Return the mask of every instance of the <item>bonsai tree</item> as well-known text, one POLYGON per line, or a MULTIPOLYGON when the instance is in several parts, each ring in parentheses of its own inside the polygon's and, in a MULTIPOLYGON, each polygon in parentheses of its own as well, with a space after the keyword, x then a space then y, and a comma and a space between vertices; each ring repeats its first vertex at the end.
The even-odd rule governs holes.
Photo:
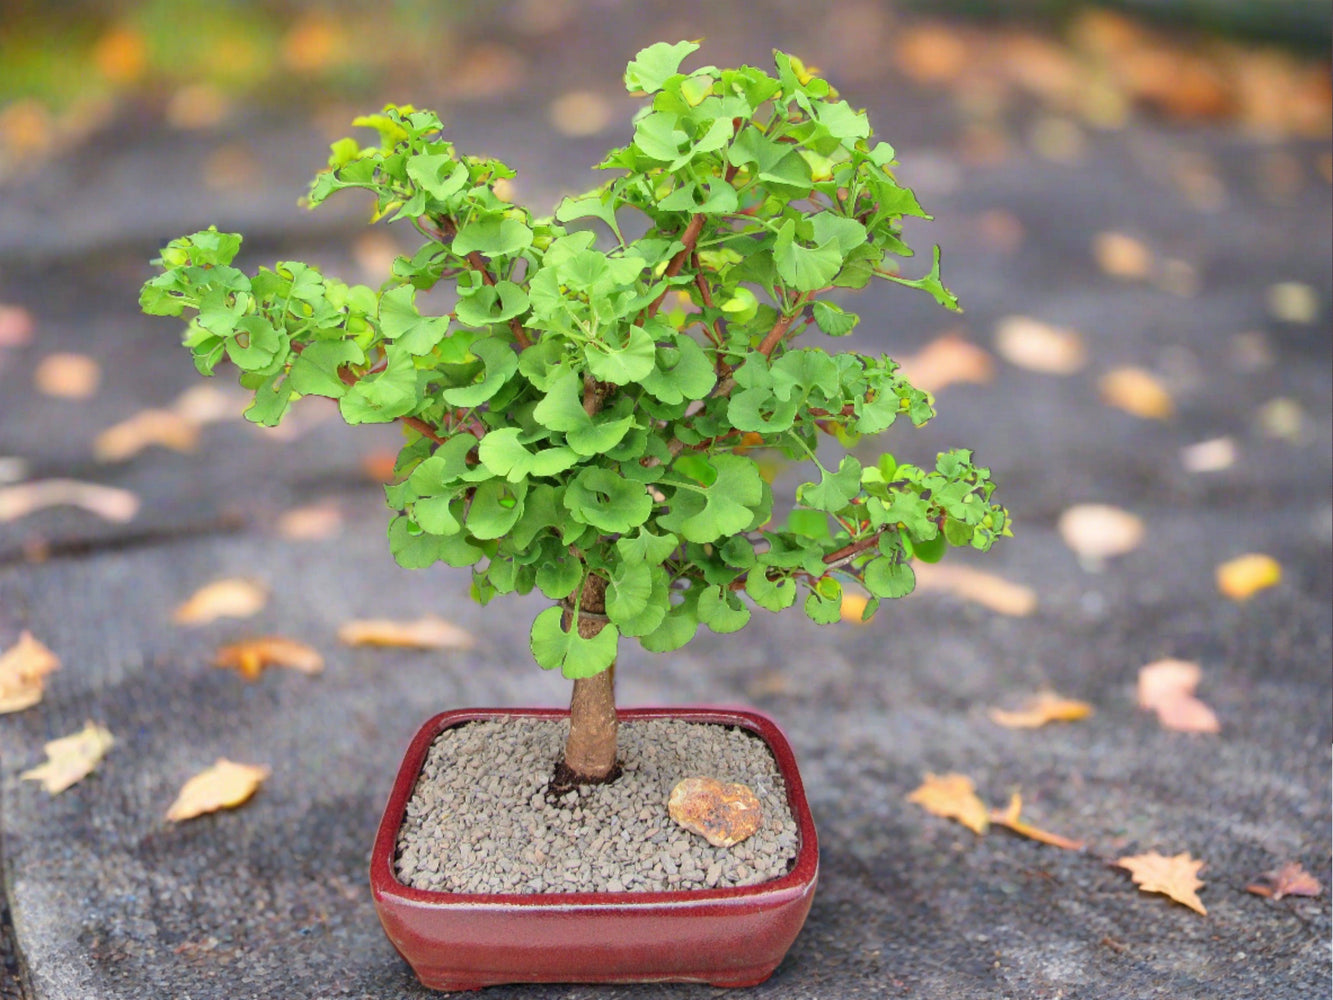
POLYGON ((792 55, 775 52, 776 77, 754 68, 679 70, 696 43, 646 47, 626 68, 625 86, 649 102, 635 117, 633 140, 598 164, 612 179, 541 218, 505 199, 502 184, 514 171, 495 159, 457 154, 435 113, 399 105, 355 121, 379 133, 376 146, 342 138, 309 191, 312 208, 345 187, 373 193, 376 220, 406 221, 423 241, 379 289, 344 283, 304 263, 283 261, 250 276, 231 265, 242 237, 211 228, 170 242, 140 297, 146 313, 190 318, 183 339, 203 375, 228 358, 254 397, 246 416, 274 426, 301 395, 330 396, 348 424, 398 422, 404 433, 394 484, 387 487, 389 548, 402 567, 470 566, 475 600, 537 589, 554 603, 530 627, 533 657, 573 681, 570 729, 556 784, 603 782, 617 774, 613 669, 622 637, 660 653, 688 644, 701 625, 721 634, 741 630, 756 607, 775 613, 798 602, 816 623, 839 620, 844 586, 857 583, 871 595, 864 614, 914 589, 913 560, 935 561, 951 544, 985 550, 1009 531, 1006 511, 990 502, 994 484, 966 449, 941 454, 932 470, 885 456, 867 466, 845 449, 903 419, 920 426, 933 415, 931 396, 911 386, 890 358, 823 350, 810 335, 846 336, 859 320, 830 297, 880 279, 923 290, 949 310, 959 307, 939 277, 939 249, 924 277, 903 278, 897 261, 912 254, 900 231, 904 217, 930 218, 893 175, 894 150, 873 138, 867 118, 792 55), (775 519, 773 493, 750 449, 772 448, 810 469, 785 517, 775 519), (452 312, 423 310, 419 297, 443 283, 457 293, 452 312), (844 447, 836 461, 819 455, 822 436, 844 447))

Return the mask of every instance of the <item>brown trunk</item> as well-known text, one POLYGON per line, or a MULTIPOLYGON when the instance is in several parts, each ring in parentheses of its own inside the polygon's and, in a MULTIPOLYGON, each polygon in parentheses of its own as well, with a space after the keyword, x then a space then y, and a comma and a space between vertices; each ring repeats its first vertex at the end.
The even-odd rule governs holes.
MULTIPOLYGON (((557 784, 566 785, 603 783, 616 777, 617 723, 614 694, 614 663, 610 668, 592 677, 575 680, 570 707, 570 728, 562 765, 557 776, 557 784)), ((577 622, 578 634, 586 639, 596 636, 605 626, 605 579, 590 574, 585 580, 580 600, 580 614, 577 622)), ((571 614, 567 610, 563 624, 569 628, 571 614)))

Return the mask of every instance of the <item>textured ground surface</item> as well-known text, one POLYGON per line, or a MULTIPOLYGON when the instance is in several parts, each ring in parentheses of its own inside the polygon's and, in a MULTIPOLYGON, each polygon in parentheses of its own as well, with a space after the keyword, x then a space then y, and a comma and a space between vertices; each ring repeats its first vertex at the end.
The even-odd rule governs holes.
MULTIPOLYGON (((958 320, 902 288, 863 293, 854 349, 910 353, 952 326, 986 347, 1000 318, 1017 313, 1080 329, 1090 345, 1089 368, 1063 379, 1000 364, 988 385, 943 388, 936 423, 887 442, 898 454, 926 460, 939 448, 969 444, 993 468, 1021 537, 975 565, 1036 590, 1037 612, 1013 619, 945 594, 921 593, 887 609, 871 627, 816 628, 798 614, 760 617, 742 639, 704 635, 685 651, 655 658, 627 645, 619 673, 623 704, 748 703, 777 716, 795 745, 821 837, 821 885, 804 932, 774 978, 750 994, 759 998, 1315 998, 1329 994, 1329 899, 1269 901, 1243 891, 1260 873, 1294 859, 1327 883, 1330 857, 1330 542, 1330 190, 1317 165, 1328 144, 1247 138, 1224 126, 1171 126, 1143 119, 1117 132, 1081 131, 1082 147, 1054 161, 1017 136, 1002 157, 963 156, 955 105, 849 61, 855 39, 813 28, 787 5, 755 27, 711 22, 688 5, 648 24, 610 7, 571 50, 532 44, 530 76, 513 102, 462 104, 450 114, 460 148, 476 145, 520 167, 519 195, 541 205, 591 180, 583 168, 624 129, 581 140, 554 135, 543 112, 550 94, 574 85, 613 91, 624 56, 652 38, 710 34, 709 61, 762 61, 773 44, 808 52, 833 75, 902 153, 902 173, 939 220, 917 239, 943 244, 948 280, 969 310, 958 320), (1068 853, 995 831, 982 839, 903 800, 927 771, 968 773, 994 804, 1021 786, 1030 820, 1090 843, 1088 853, 1068 853), (1167 732, 1133 704, 1137 668, 1163 655, 1198 660, 1223 732, 1207 738, 1167 732), (1054 530, 1061 510, 1088 501, 1119 504, 1145 519, 1146 544, 1095 574, 1082 567, 1054 530), (1207 918, 1137 890, 1107 859, 1151 849, 1205 858, 1207 918), (1124 230, 1197 274, 1193 296, 1106 276, 1089 251, 1095 234, 1124 230), (1095 380, 1121 364, 1152 369, 1173 387, 1177 417, 1147 422, 1102 404, 1095 380), (1089 721, 1029 733, 1000 729, 984 712, 1046 684, 1097 706, 1089 721), (1219 596, 1212 573, 1220 561, 1255 550, 1282 562, 1283 583, 1240 605, 1219 596), (1225 434, 1237 443, 1239 463, 1219 473, 1186 473, 1179 448, 1225 434), (1267 289, 1288 280, 1316 291, 1317 315, 1307 323, 1273 319, 1267 289), (1179 181, 1180 164, 1204 165, 1223 193, 1202 206, 1179 181), (1273 437, 1258 416, 1276 398, 1300 415, 1294 432, 1273 437)), ((38 323, 32 347, 0 352, 0 455, 25 459, 32 475, 92 479, 138 492, 144 508, 124 526, 66 509, 0 524, 0 648, 29 628, 65 661, 40 707, 0 719, 0 855, 9 920, 0 904, 0 997, 42 1000, 426 997, 378 929, 365 877, 371 838, 402 749, 422 720, 447 707, 562 703, 564 683, 533 668, 525 642, 534 599, 480 609, 468 602, 465 572, 397 570, 382 540, 386 514, 360 462, 395 436, 315 419, 295 438, 264 437, 235 421, 208 426, 196 454, 151 450, 124 464, 95 464, 89 444, 95 432, 148 406, 167 404, 196 380, 171 323, 139 317, 134 298, 159 241, 211 222, 251 233, 249 263, 308 254, 352 276, 344 238, 357 206, 310 217, 292 206, 329 136, 253 117, 218 135, 181 136, 132 121, 0 193, 0 301, 27 307, 38 323), (479 637, 474 651, 436 654, 350 650, 332 638, 347 618, 439 613, 479 637), (161 818, 182 781, 220 756, 271 765, 273 775, 246 808, 172 827, 161 818), (77 730, 87 718, 108 726, 119 742, 97 774, 55 799, 17 775, 40 760, 42 742, 77 730), (274 670, 252 685, 208 664, 218 643, 271 631, 315 643, 329 662, 319 678, 274 670), (268 581, 274 596, 258 618, 187 630, 170 624, 170 610, 197 585, 234 574, 268 581), (57 349, 89 353, 104 365, 103 390, 83 403, 49 399, 30 387, 35 362, 57 349), (290 541, 274 529, 283 510, 331 497, 346 516, 336 543, 290 541), (245 147, 263 192, 206 188, 201 167, 217 146, 245 147)), ((713 997, 708 987, 496 987, 496 999, 713 997)))

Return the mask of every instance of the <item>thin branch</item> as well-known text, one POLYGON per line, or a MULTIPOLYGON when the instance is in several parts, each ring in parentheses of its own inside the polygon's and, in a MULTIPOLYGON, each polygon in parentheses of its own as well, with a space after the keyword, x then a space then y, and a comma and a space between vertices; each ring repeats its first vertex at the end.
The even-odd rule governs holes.
MULTIPOLYGON (((466 259, 473 269, 480 273, 483 283, 488 286, 496 285, 496 280, 489 270, 489 264, 479 251, 473 251, 467 255, 466 259)), ((511 317, 509 321, 511 330, 521 351, 531 346, 532 342, 517 317, 511 317)))
MULTIPOLYGON (((684 247, 672 257, 663 276, 670 279, 678 274, 686 261, 694 251, 705 221, 703 213, 692 216, 681 238, 684 247)), ((664 290, 644 311, 644 318, 652 317, 656 314, 668 291, 664 290)))
MULTIPOLYGON (((439 436, 437 430, 423 420, 414 416, 403 416, 398 418, 401 422, 415 430, 423 436, 437 443, 444 443, 445 439, 439 436)), ((360 378, 341 366, 338 370, 338 377, 346 384, 350 386, 356 384, 360 378)))

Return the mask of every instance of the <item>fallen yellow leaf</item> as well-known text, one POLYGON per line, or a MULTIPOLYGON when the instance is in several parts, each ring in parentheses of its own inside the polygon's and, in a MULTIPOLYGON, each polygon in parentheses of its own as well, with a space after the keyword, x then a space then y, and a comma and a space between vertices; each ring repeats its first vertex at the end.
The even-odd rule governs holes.
POLYGON ((1163 727, 1176 731, 1214 733, 1220 731, 1220 723, 1212 709, 1193 696, 1203 674, 1197 663, 1173 659, 1163 659, 1140 668, 1138 683, 1138 700, 1140 708, 1155 711, 1163 727))
POLYGON ((1311 323, 1317 318, 1319 306, 1318 295, 1312 287, 1300 282, 1282 282, 1270 286, 1267 292, 1269 312, 1274 318, 1291 323, 1311 323))
POLYGON ((124 461, 151 445, 157 445, 181 452, 190 452, 197 446, 200 425, 171 410, 149 409, 140 412, 104 430, 97 435, 93 444, 94 457, 100 462, 124 461))
POLYGON ((1053 326, 1029 317, 1011 316, 1002 320, 996 328, 994 340, 996 349, 1000 356, 1014 365, 1046 374, 1070 375, 1082 369, 1087 364, 1087 353, 1081 336, 1074 331, 1053 326))
POLYGON ((82 399, 90 397, 96 392, 101 376, 100 365, 92 358, 81 354, 61 352, 48 355, 40 361, 34 371, 34 385, 39 392, 49 396, 68 399, 82 399))
POLYGON ((989 815, 990 822, 995 825, 1003 826, 1020 835, 1039 842, 1067 850, 1081 850, 1086 846, 1084 842, 1071 839, 1038 828, 1024 822, 1020 818, 1022 802, 1019 792, 1013 792, 1009 805, 1006 810, 992 810, 989 815))
POLYGON ((1299 444, 1304 436, 1305 415, 1301 404, 1292 398, 1278 397, 1262 405, 1257 414, 1257 423, 1266 436, 1299 444))
POLYGON ((211 622, 222 617, 244 618, 252 616, 262 609, 267 601, 267 590, 255 582, 239 578, 226 578, 211 583, 201 588, 175 610, 172 618, 177 624, 196 625, 211 622))
POLYGON ((1053 721, 1067 722, 1080 720, 1093 714, 1093 707, 1085 702, 1066 698, 1044 689, 1028 700, 1027 705, 1013 712, 992 707, 988 713, 990 718, 999 725, 1011 728, 1037 728, 1053 721))
POLYGON ((979 835, 985 833, 989 824, 989 812, 980 798, 976 795, 974 783, 967 776, 957 773, 942 775, 928 773, 922 785, 907 796, 907 800, 920 805, 933 815, 956 820, 979 835))
POLYGON ((842 595, 840 612, 842 620, 856 624, 864 624, 863 617, 869 602, 866 596, 846 589, 842 595))
POLYGON ((44 749, 48 759, 43 764, 21 773, 21 779, 41 781, 47 792, 52 795, 59 794, 88 775, 105 756, 114 743, 111 733, 104 727, 88 721, 80 732, 45 743, 44 749))
POLYGON ((20 711, 38 703, 44 695, 44 676, 60 668, 60 661, 51 650, 32 636, 30 632, 24 631, 16 644, 0 656, 0 715, 20 711))
POLYGON ((1250 553, 1230 560, 1218 566, 1216 572, 1217 585, 1222 594, 1235 601, 1245 601, 1259 591, 1277 585, 1281 579, 1281 566, 1273 557, 1264 554, 1250 553))
POLYGON ((178 822, 222 809, 235 807, 247 801, 272 771, 268 767, 235 763, 221 757, 213 766, 189 779, 182 788, 166 816, 167 821, 178 822))
POLYGON ((384 619, 352 620, 338 628, 338 638, 345 644, 356 646, 360 645, 430 649, 470 649, 475 643, 473 636, 461 628, 435 616, 426 616, 414 621, 399 621, 384 619))
POLYGON ((1207 913, 1196 892, 1205 884, 1196 876, 1206 862, 1192 859, 1188 852, 1171 857, 1165 857, 1154 851, 1146 854, 1119 858, 1114 864, 1129 871, 1134 882, 1145 892, 1161 893, 1203 915, 1207 913))
POLYGON ((942 335, 929 343, 915 354, 899 359, 900 373, 916 387, 924 391, 934 393, 948 385, 961 382, 982 383, 990 381, 994 374, 994 361, 989 353, 954 332, 942 335))
POLYGON ((22 483, 0 489, 0 522, 12 521, 53 506, 75 506, 112 522, 128 522, 136 516, 139 508, 139 498, 129 491, 96 484, 64 479, 49 479, 22 483))
POLYGON ((337 504, 331 501, 327 501, 292 509, 286 512, 279 518, 277 527, 280 534, 287 538, 297 540, 321 540, 329 538, 337 534, 342 527, 343 515, 337 504))
POLYGON ((279 666, 291 668, 307 674, 314 674, 322 671, 324 664, 322 655, 310 646, 284 637, 271 636, 247 640, 222 647, 215 654, 213 665, 224 668, 235 669, 247 680, 255 680, 267 666, 279 666))
POLYGON ((1133 279, 1146 277, 1151 269, 1153 258, 1151 251, 1140 241, 1126 234, 1117 232, 1104 232, 1097 235, 1093 244, 1093 254, 1098 264, 1104 272, 1115 277, 1133 279))
POLYGON ((140 78, 148 67, 148 46, 143 36, 132 28, 116 26, 106 31, 95 43, 92 50, 92 60, 98 71, 112 83, 129 84, 140 78))
POLYGON ((1169 392, 1157 377, 1140 368, 1124 367, 1108 372, 1099 381, 1099 389, 1103 400, 1108 404, 1145 419, 1167 419, 1175 413, 1174 402, 1169 392))
POLYGON ((1180 453, 1183 467, 1188 471, 1194 473, 1212 472, 1224 470, 1234 465, 1237 459, 1237 449, 1232 437, 1220 437, 1184 447, 1180 453))
POLYGON ((1142 520, 1132 513, 1113 506, 1101 504, 1080 504, 1069 508, 1062 513, 1057 525, 1058 531, 1064 541, 1080 558, 1096 564, 1107 558, 1123 555, 1138 547, 1144 536, 1144 526, 1142 520))
POLYGON ((1000 614, 1017 617, 1025 617, 1033 613, 1037 606, 1037 594, 1029 587, 1009 581, 994 575, 963 566, 916 562, 913 567, 918 590, 946 592, 981 605, 1000 614))
POLYGON ((589 136, 601 132, 610 124, 614 110, 610 101, 599 93, 585 90, 576 90, 565 93, 554 100, 549 109, 549 120, 558 132, 571 136, 589 136))

